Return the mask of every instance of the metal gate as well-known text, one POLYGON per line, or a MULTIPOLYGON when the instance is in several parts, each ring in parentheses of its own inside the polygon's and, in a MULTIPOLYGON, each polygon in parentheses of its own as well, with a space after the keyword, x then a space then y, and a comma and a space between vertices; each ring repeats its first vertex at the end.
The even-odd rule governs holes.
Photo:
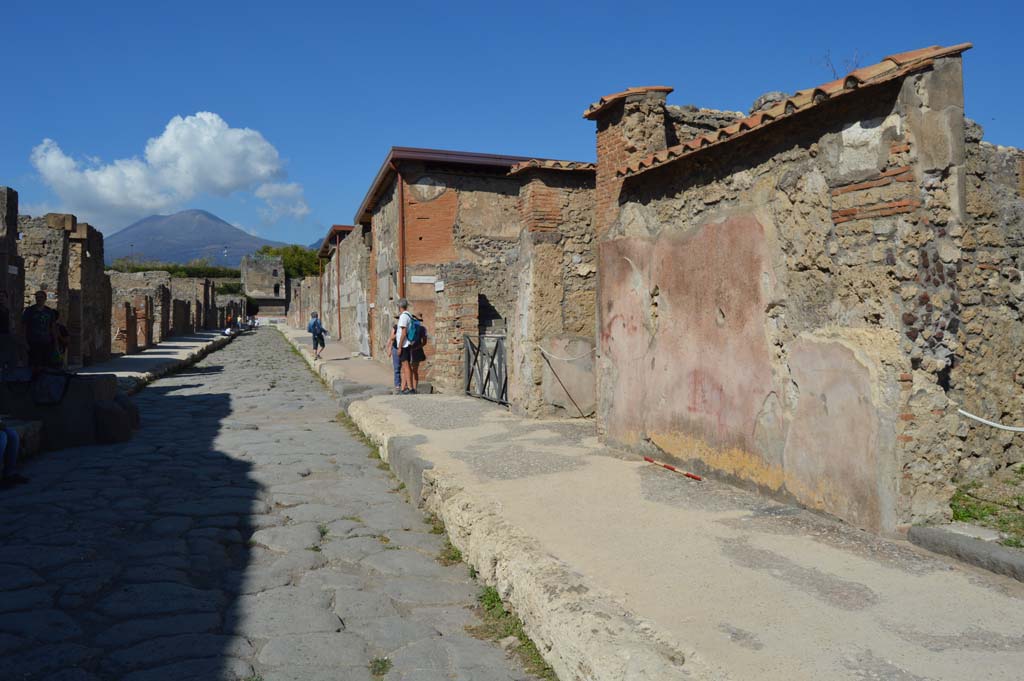
POLYGON ((464 370, 466 394, 507 405, 507 376, 505 335, 482 334, 477 337, 464 334, 464 370))

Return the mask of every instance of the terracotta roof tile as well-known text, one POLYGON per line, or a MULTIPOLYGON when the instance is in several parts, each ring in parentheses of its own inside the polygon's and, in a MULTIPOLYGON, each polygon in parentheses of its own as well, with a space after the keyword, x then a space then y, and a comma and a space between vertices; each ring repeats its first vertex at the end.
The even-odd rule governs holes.
POLYGON ((586 109, 583 114, 583 118, 591 118, 613 103, 632 95, 642 94, 648 92, 660 92, 671 93, 673 88, 666 86, 646 86, 629 88, 623 91, 611 94, 601 98, 586 109))
POLYGON ((529 169, 542 169, 562 171, 594 171, 596 168, 596 164, 587 162, 541 159, 531 159, 517 163, 512 166, 507 175, 514 175, 529 169))
MULTIPOLYGON (((721 144, 763 127, 794 113, 807 110, 827 100, 847 94, 859 88, 884 83, 930 67, 937 58, 959 54, 971 48, 971 43, 963 43, 948 47, 935 46, 888 56, 882 62, 857 69, 844 77, 809 89, 800 90, 785 100, 776 104, 764 111, 683 143, 661 151, 617 169, 617 175, 630 176, 679 159, 704 147, 721 144)), ((629 95, 630 91, 606 97, 588 109, 587 117, 615 99, 629 95)), ((651 90, 656 88, 634 88, 638 91, 651 90)))

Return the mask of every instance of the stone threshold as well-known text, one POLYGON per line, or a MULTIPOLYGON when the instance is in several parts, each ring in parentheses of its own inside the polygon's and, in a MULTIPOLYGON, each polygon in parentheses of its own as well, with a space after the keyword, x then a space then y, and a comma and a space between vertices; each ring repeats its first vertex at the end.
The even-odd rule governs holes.
POLYGON ((963 523, 952 523, 945 525, 923 526, 912 526, 908 533, 909 541, 932 552, 952 557, 972 565, 1024 582, 1024 550, 1005 546, 997 542, 1002 538, 999 532, 963 523))

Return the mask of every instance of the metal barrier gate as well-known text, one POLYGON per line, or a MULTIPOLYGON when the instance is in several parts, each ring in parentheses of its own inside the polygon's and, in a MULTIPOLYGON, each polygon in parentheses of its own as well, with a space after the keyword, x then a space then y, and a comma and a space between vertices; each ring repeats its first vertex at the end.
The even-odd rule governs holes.
POLYGON ((478 397, 502 404, 507 406, 507 373, 505 339, 505 335, 484 334, 474 337, 467 334, 464 338, 464 362, 465 392, 471 396, 478 397))

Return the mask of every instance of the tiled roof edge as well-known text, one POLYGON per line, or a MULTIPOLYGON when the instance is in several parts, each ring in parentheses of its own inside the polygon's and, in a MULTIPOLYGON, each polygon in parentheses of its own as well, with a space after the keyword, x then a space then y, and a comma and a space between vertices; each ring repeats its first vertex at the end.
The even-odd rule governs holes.
POLYGON ((701 149, 722 144, 799 112, 808 110, 824 102, 869 86, 881 84, 931 67, 935 59, 960 54, 974 46, 970 43, 963 43, 948 47, 934 46, 888 56, 879 63, 857 69, 842 78, 812 88, 799 91, 768 109, 752 115, 719 129, 650 155, 616 170, 618 176, 632 176, 683 158, 701 149))
POLYGON ((643 86, 628 88, 623 91, 615 93, 602 97, 596 102, 590 105, 583 113, 583 117, 588 119, 592 118, 613 103, 629 96, 643 94, 649 92, 663 92, 667 94, 672 92, 674 88, 667 86, 643 86))
POLYGON ((560 171, 596 171, 596 164, 589 162, 585 162, 557 160, 531 159, 516 164, 509 170, 508 175, 514 175, 530 169, 540 169, 560 171))

